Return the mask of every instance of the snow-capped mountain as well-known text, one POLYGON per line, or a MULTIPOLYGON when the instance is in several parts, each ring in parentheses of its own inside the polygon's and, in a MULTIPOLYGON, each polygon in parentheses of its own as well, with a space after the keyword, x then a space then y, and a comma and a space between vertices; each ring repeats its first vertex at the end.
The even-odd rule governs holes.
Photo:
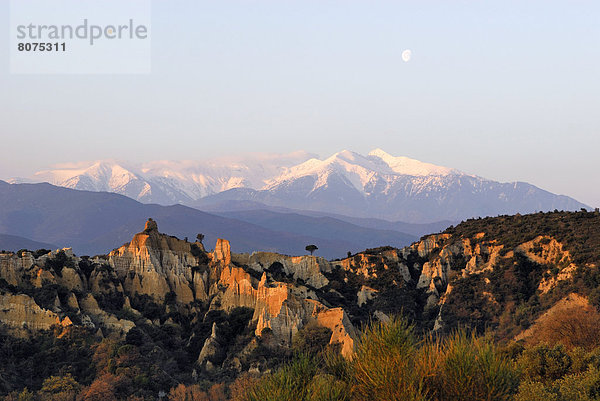
POLYGON ((268 181, 266 186, 261 189, 272 190, 284 183, 289 182, 305 177, 317 177, 313 191, 327 185, 328 179, 333 175, 338 175, 343 179, 349 181, 355 189, 363 194, 367 194, 366 189, 375 176, 387 176, 391 177, 402 176, 412 176, 416 177, 431 176, 443 176, 463 174, 456 170, 427 163, 404 157, 394 157, 379 149, 375 149, 366 156, 350 151, 341 151, 324 160, 313 158, 296 166, 286 169, 284 173, 268 181))
POLYGON ((203 161, 155 161, 137 165, 126 162, 107 160, 61 165, 56 168, 39 172, 29 179, 13 179, 8 181, 13 183, 34 182, 47 182, 55 185, 74 189, 101 192, 112 192, 124 195, 145 203, 155 203, 164 205, 179 204, 188 204, 203 197, 234 188, 254 188, 259 189, 264 186, 269 179, 279 174, 287 168, 309 159, 315 155, 300 151, 284 155, 272 154, 259 154, 240 157, 226 157, 203 161))
POLYGON ((348 151, 339 152, 324 160, 314 158, 287 169, 281 174, 268 181, 264 187, 258 190, 249 188, 235 188, 200 199, 194 204, 199 207, 234 201, 251 201, 273 206, 341 214, 358 217, 373 217, 387 220, 420 223, 447 220, 457 221, 471 217, 534 212, 544 210, 576 210, 586 206, 567 196, 556 195, 526 183, 499 183, 453 169, 434 165, 403 157, 395 157, 377 148, 366 156, 348 151))
POLYGON ((322 160, 304 151, 285 155, 256 155, 239 158, 223 158, 199 162, 191 161, 158 161, 136 166, 114 161, 106 161, 66 166, 37 173, 32 180, 36 182, 46 181, 56 185, 82 190, 116 192, 146 203, 170 204, 179 203, 201 208, 225 202, 257 202, 263 205, 342 214, 358 217, 371 217, 412 222, 429 222, 441 220, 458 220, 478 216, 532 212, 542 210, 575 210, 586 206, 569 197, 553 194, 526 183, 499 183, 453 169, 422 162, 405 157, 395 157, 378 148, 365 156, 351 151, 342 151, 322 160))

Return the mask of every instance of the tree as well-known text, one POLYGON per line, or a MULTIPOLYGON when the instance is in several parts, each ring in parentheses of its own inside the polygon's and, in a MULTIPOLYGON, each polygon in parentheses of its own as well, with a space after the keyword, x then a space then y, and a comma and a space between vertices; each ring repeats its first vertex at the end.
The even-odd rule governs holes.
POLYGON ((24 388, 22 392, 14 391, 7 395, 4 399, 4 401, 35 401, 35 398, 34 393, 30 392, 27 387, 25 388, 24 388))
POLYGON ((178 386, 171 389, 168 396, 168 401, 220 401, 225 400, 224 388, 224 384, 215 384, 210 388, 208 393, 204 392, 198 384, 187 386, 180 384, 178 386))
POLYGON ((332 330, 322 326, 315 322, 310 322, 297 332, 292 341, 292 349, 300 353, 313 354, 317 354, 323 351, 330 342, 332 335, 332 330))
POLYGON ((118 381, 116 377, 110 374, 104 374, 96 379, 92 384, 84 389, 78 397, 78 401, 117 401, 116 393, 116 384, 118 381))
POLYGON ((65 376, 52 376, 44 380, 41 390, 39 392, 40 399, 46 401, 66 401, 75 400, 75 398, 80 389, 80 386, 70 373, 65 376))
POLYGON ((312 244, 311 245, 307 245, 305 249, 306 251, 310 252, 311 255, 313 255, 314 251, 318 250, 318 247, 316 245, 312 244))
POLYGON ((196 237, 196 238, 198 242, 202 243, 203 240, 205 236, 203 235, 205 234, 198 233, 196 237))

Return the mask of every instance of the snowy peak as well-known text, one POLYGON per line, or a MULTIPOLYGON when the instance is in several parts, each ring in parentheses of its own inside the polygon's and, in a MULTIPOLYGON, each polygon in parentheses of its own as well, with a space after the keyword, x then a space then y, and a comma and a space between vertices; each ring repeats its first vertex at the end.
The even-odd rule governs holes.
POLYGON ((344 150, 322 160, 315 158, 309 160, 299 165, 286 169, 284 173, 268 181, 264 189, 269 190, 275 188, 285 182, 289 182, 310 176, 315 178, 313 190, 326 186, 330 177, 334 175, 343 180, 352 184, 354 188, 363 194, 367 194, 365 188, 374 181, 381 180, 388 182, 395 180, 401 176, 422 177, 444 177, 450 175, 458 175, 463 174, 456 170, 439 166, 404 157, 395 157, 380 149, 375 149, 365 156, 355 152, 344 150))
POLYGON ((419 176, 431 176, 429 175, 446 176, 452 174, 461 174, 458 170, 423 162, 406 157, 395 157, 378 148, 370 152, 368 156, 372 158, 376 158, 384 162, 394 173, 402 175, 419 176))
MULTIPOLYGON (((30 181, 37 182, 48 182, 55 185, 81 190, 115 192, 143 202, 165 204, 189 203, 200 198, 235 188, 261 189, 269 179, 282 173, 285 169, 310 159, 313 155, 306 152, 295 152, 288 154, 254 154, 235 157, 226 157, 209 160, 189 161, 153 161, 137 165, 111 160, 63 164, 54 169, 37 172, 30 181)), ((20 178, 19 182, 26 181, 20 178)))
POLYGON ((373 161, 366 157, 354 152, 344 150, 333 155, 323 160, 313 158, 305 162, 287 169, 280 175, 268 181, 263 189, 268 190, 276 187, 284 183, 289 182, 309 176, 314 177, 315 181, 312 190, 327 186, 330 178, 334 175, 346 182, 349 182, 358 191, 363 192, 363 188, 375 174, 381 173, 381 168, 385 167, 373 161))
POLYGON ((42 171, 35 174, 34 181, 45 181, 52 184, 71 188, 95 191, 107 191, 118 192, 134 181, 142 180, 141 178, 129 169, 114 161, 98 161, 86 164, 61 165, 58 169, 42 171))

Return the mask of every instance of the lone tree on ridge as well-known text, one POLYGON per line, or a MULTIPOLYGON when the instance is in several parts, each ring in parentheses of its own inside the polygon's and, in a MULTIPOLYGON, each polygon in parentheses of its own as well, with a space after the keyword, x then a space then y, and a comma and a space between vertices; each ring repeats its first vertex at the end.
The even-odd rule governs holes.
POLYGON ((311 245, 307 245, 305 249, 306 251, 310 252, 311 255, 313 255, 314 251, 318 250, 318 247, 316 245, 312 244, 311 245))

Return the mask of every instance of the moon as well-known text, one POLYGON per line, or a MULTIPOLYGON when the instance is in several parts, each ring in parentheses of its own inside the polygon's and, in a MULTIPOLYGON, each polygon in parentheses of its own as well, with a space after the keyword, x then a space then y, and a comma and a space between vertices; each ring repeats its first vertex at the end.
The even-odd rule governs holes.
POLYGON ((407 49, 403 51, 401 55, 403 61, 405 62, 409 62, 411 58, 412 52, 410 49, 407 49))

